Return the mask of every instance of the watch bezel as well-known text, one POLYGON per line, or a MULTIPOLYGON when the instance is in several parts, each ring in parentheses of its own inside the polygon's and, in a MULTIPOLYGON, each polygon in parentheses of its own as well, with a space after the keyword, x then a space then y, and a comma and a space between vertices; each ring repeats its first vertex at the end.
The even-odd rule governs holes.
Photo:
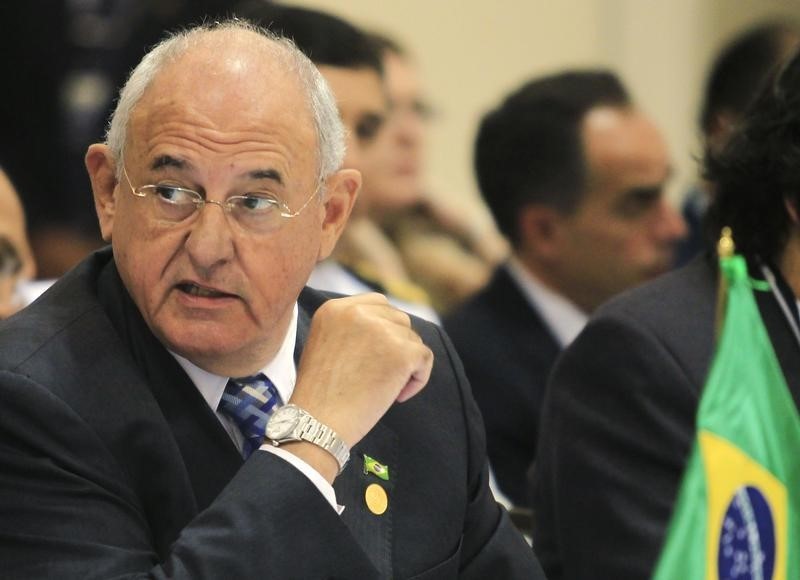
POLYGON ((299 407, 291 404, 286 404, 275 410, 267 423, 265 434, 267 439, 279 442, 287 440, 296 429, 303 413, 299 407), (278 431, 278 422, 283 423, 285 420, 287 426, 278 431), (291 419, 284 418, 284 415, 292 415, 291 419))
POLYGON ((340 474, 350 459, 350 448, 338 435, 333 429, 322 423, 301 407, 293 404, 287 404, 275 410, 267 423, 265 431, 265 441, 270 442, 273 446, 278 447, 282 444, 299 441, 306 441, 318 446, 332 455, 339 465, 340 474), (276 432, 276 425, 285 421, 287 427, 276 432), (281 415, 293 414, 292 420, 286 420, 281 415))

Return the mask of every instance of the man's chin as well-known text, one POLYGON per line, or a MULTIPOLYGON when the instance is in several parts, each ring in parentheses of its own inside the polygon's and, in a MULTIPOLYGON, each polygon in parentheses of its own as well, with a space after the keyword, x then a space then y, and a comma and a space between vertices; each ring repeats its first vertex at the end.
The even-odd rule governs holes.
POLYGON ((193 329, 191 325, 186 325, 172 332, 168 331, 162 334, 162 341, 169 350, 204 368, 202 361, 211 360, 225 360, 230 357, 241 347, 240 343, 242 334, 226 332, 218 328, 206 328, 210 325, 204 325, 200 328, 193 329))

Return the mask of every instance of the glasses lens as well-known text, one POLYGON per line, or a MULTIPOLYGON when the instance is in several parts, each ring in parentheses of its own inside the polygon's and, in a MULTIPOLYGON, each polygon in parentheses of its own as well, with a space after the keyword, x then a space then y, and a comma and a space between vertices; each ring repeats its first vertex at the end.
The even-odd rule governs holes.
POLYGON ((278 227, 281 221, 281 203, 272 197, 247 195, 232 197, 228 201, 232 216, 244 229, 257 232, 269 231, 278 227))
POLYGON ((147 194, 151 199, 156 213, 160 219, 176 222, 184 220, 191 216, 197 209, 198 203, 202 198, 196 192, 175 186, 163 185, 144 186, 140 189, 147 194))

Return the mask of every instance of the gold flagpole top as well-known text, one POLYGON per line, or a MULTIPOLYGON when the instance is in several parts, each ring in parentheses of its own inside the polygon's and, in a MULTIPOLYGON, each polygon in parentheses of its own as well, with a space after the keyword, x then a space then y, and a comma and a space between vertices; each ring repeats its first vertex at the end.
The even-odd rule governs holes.
POLYGON ((732 236, 732 232, 730 227, 726 226, 722 228, 720 239, 719 239, 717 248, 719 258, 728 258, 734 255, 735 249, 735 245, 732 236))
MULTIPOLYGON (((724 318, 727 298, 728 285, 726 277, 724 273, 720 270, 718 281, 716 308, 715 333, 715 343, 719 338, 724 318)), ((721 229, 721 235, 717 247, 718 259, 724 259, 731 258, 734 254, 735 250, 735 246, 732 235, 732 231, 730 227, 726 226, 721 229)))

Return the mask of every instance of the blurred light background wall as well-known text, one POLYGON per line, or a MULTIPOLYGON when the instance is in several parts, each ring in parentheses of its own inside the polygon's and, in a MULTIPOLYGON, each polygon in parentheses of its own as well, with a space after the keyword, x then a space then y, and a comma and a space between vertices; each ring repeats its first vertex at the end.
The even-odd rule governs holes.
POLYGON ((470 0, 301 0, 293 3, 330 11, 364 27, 387 33, 405 45, 420 63, 429 98, 438 113, 433 123, 428 163, 431 183, 438 194, 456 197, 484 220, 473 175, 471 153, 477 124, 483 113, 496 104, 505 94, 529 78, 566 67, 607 66, 619 73, 639 104, 654 117, 666 135, 675 164, 675 174, 669 194, 676 203, 697 172, 696 158, 700 152, 696 120, 706 73, 719 48, 742 29, 765 19, 800 18, 800 0, 497 0, 493 3, 470 0))

